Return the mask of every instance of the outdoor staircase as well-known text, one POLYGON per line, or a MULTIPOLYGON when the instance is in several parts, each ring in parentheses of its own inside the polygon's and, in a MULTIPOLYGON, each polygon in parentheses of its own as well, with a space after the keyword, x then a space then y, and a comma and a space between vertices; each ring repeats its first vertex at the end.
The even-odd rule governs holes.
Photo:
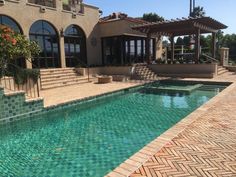
POLYGON ((227 70, 227 69, 222 66, 220 66, 218 65, 217 71, 217 75, 222 75, 230 71, 227 70))
POLYGON ((66 86, 82 83, 84 83, 88 82, 88 78, 86 76, 82 76, 78 74, 75 70, 75 68, 56 68, 54 69, 42 69, 40 70, 41 84, 41 88, 42 90, 54 88, 66 86))
POLYGON ((136 64, 134 67, 133 75, 131 79, 138 80, 153 80, 157 79, 157 75, 151 70, 150 70, 146 64, 136 64))

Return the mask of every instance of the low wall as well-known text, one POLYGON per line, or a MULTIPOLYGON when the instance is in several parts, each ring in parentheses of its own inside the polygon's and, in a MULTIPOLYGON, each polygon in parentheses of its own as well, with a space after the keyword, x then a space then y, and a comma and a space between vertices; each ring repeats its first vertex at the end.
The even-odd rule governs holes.
MULTIPOLYGON (((109 66, 107 67, 99 67, 89 68, 89 73, 91 76, 94 75, 123 75, 130 76, 131 66, 109 66)), ((77 70, 80 74, 85 75, 89 74, 88 73, 87 69, 85 68, 78 68, 77 70)))
POLYGON ((231 72, 236 72, 236 66, 225 66, 227 70, 229 70, 231 72))
POLYGON ((216 74, 217 76, 217 64, 155 64, 153 65, 149 65, 148 67, 159 76, 174 77, 187 77, 206 78, 213 78, 216 74))
POLYGON ((34 113, 42 111, 43 107, 43 99, 41 98, 26 101, 25 98, 25 93, 22 91, 20 91, 12 93, 4 94, 4 92, 3 88, 0 88, 0 124, 2 124, 13 121, 17 120, 20 116, 25 117, 25 118, 30 116, 33 112, 34 113))
POLYGON ((38 79, 38 86, 32 79, 28 79, 26 83, 18 85, 19 84, 16 84, 13 77, 5 77, 0 79, 0 86, 9 90, 19 91, 23 91, 25 92, 27 96, 34 97, 34 98, 38 97, 38 90, 40 90, 40 86, 38 89, 38 87, 40 84, 38 79))

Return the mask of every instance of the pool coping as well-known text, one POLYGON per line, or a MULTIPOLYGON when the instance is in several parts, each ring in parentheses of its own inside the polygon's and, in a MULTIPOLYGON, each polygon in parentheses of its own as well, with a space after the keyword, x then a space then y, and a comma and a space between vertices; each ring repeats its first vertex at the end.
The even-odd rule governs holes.
MULTIPOLYGON (((231 84, 227 87, 221 92, 212 98, 207 102, 198 108, 169 129, 152 141, 146 145, 140 150, 130 157, 125 161, 122 163, 112 171, 108 173, 105 177, 125 177, 129 176, 135 172, 137 170, 154 155, 160 151, 161 149, 182 132, 191 124, 201 117, 204 114, 211 108, 231 91, 236 87, 236 83, 235 82, 213 81, 203 81, 199 80, 199 81, 194 80, 193 82, 211 83, 224 84, 231 84)), ((186 81, 186 80, 175 80, 178 81, 186 81)), ((187 80, 187 81, 188 82, 192 82, 191 80, 187 80)))

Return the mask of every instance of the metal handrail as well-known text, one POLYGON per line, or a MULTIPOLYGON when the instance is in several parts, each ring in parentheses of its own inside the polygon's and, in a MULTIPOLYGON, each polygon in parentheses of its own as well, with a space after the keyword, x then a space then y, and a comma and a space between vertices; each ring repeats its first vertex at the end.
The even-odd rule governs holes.
POLYGON ((216 63, 220 62, 216 59, 210 56, 205 54, 200 54, 203 56, 207 58, 208 60, 206 62, 211 61, 218 62, 216 63))

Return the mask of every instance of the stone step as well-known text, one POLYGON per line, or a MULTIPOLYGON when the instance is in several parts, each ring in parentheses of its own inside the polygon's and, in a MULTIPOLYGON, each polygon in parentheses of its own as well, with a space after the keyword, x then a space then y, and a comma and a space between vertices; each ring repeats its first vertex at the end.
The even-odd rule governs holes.
POLYGON ((50 72, 63 71, 70 70, 74 70, 76 69, 72 67, 68 67, 66 68, 59 68, 45 69, 40 69, 41 72, 50 72))
POLYGON ((221 70, 220 72, 219 70, 217 74, 220 75, 224 74, 228 72, 228 70, 221 70))
POLYGON ((80 75, 78 75, 74 73, 70 73, 72 74, 64 74, 50 75, 46 75, 40 78, 44 81, 53 80, 58 79, 56 80, 70 77, 83 77, 80 75))
POLYGON ((50 84, 56 83, 68 81, 73 80, 86 78, 88 77, 80 76, 72 76, 68 77, 61 78, 51 79, 45 79, 41 80, 41 84, 43 85, 48 84, 52 83, 50 84))
MULTIPOLYGON (((51 89, 61 87, 69 86, 79 84, 88 83, 88 79, 86 78, 82 78, 84 79, 79 79, 75 81, 70 81, 62 83, 57 83, 43 86, 42 89, 43 90, 51 89)), ((90 78, 90 82, 95 81, 96 78, 90 78)))
POLYGON ((155 74, 153 72, 149 71, 147 72, 135 72, 138 74, 142 75, 155 74))
POLYGON ((61 83, 66 84, 68 82, 76 82, 82 80, 87 79, 87 77, 74 77, 76 78, 73 77, 69 78, 71 77, 59 80, 55 79, 57 80, 46 81, 45 83, 45 81, 41 81, 42 87, 49 85, 60 84, 61 83))
POLYGON ((153 80, 158 77, 157 76, 157 75, 146 66, 146 64, 141 64, 143 65, 139 65, 137 66, 136 64, 135 71, 135 76, 133 77, 134 79, 149 80, 153 80))
POLYGON ((65 69, 67 68, 63 68, 61 69, 52 69, 44 70, 40 70, 40 73, 42 76, 47 75, 63 73, 76 73, 75 69, 73 68, 65 69))
POLYGON ((73 70, 63 70, 61 71, 44 72, 40 72, 40 73, 42 77, 50 75, 54 75, 67 74, 71 74, 75 73, 73 74, 77 73, 73 70))
POLYGON ((217 71, 217 75, 221 75, 226 73, 229 72, 225 67, 219 66, 218 65, 217 71))
POLYGON ((53 69, 42 69, 40 70, 41 80, 41 85, 42 89, 47 89, 59 87, 81 83, 88 82, 87 79, 87 77, 79 75, 75 70, 75 68, 55 68, 53 69))
POLYGON ((217 69, 219 71, 226 70, 228 69, 226 69, 222 67, 217 69))

